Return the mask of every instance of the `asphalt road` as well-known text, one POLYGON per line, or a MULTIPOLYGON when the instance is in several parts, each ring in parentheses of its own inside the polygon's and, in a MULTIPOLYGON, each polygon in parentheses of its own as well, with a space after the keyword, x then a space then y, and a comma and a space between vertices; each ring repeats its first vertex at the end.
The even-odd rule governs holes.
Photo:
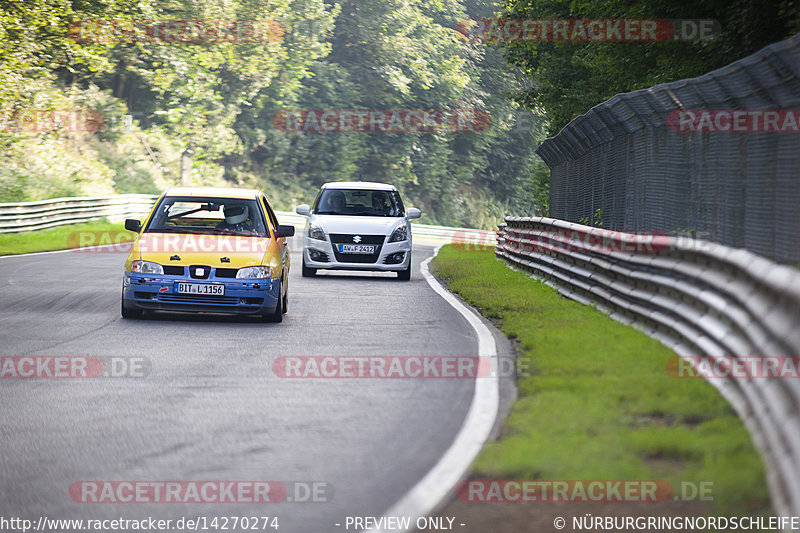
POLYGON ((427 285, 418 267, 434 248, 415 245, 413 281, 399 283, 392 274, 326 273, 311 279, 300 277, 300 259, 294 246, 288 314, 282 324, 267 324, 234 317, 156 314, 140 320, 122 320, 118 314, 124 252, 68 253, 0 258, 0 343, 2 356, 100 356, 144 357, 151 370, 147 377, 82 379, 0 379, 0 517, 112 519, 259 516, 278 516, 281 532, 345 531, 346 516, 379 516, 417 482, 449 447, 466 414, 475 384, 468 379, 284 379, 272 373, 274 358, 287 355, 476 355, 478 342, 465 320, 427 285), (69 487, 80 480, 118 481, 261 480, 326 483, 327 501, 314 503, 226 504, 95 504, 77 503, 70 498, 69 487))

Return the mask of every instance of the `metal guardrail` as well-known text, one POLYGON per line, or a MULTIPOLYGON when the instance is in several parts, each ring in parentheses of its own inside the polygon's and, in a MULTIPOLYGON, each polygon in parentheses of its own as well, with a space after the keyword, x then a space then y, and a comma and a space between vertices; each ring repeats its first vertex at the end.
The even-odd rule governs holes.
POLYGON ((758 118, 760 112, 800 109, 800 33, 707 74, 616 95, 572 120, 559 134, 543 142, 536 152, 551 167, 549 215, 555 218, 596 225, 621 231, 631 228, 692 231, 713 242, 745 249, 785 264, 800 264, 800 219, 797 215, 800 193, 797 169, 800 162, 800 136, 784 125, 769 128, 763 123, 723 130, 721 116, 735 112, 758 118), (699 127, 701 116, 715 116, 713 127, 699 127), (689 116, 699 119, 689 127, 680 118, 689 116))
MULTIPOLYGON (((513 267, 532 273, 566 297, 595 306, 620 322, 630 324, 662 342, 683 357, 715 357, 800 356, 800 271, 777 264, 742 249, 736 249, 713 243, 661 235, 640 235, 618 232, 543 217, 506 217, 506 223, 500 225, 496 253, 513 267)), ((767 465, 767 479, 775 511, 782 516, 800 515, 800 382, 796 379, 732 378, 715 377, 709 380, 733 406, 748 428, 767 465)))
MULTIPOLYGON (((131 194, 97 197, 72 197, 20 203, 0 203, 0 234, 42 229, 90 221, 106 217, 113 221, 120 221, 125 218, 143 217, 148 214, 158 197, 150 195, 131 194)), ((431 243, 461 242, 478 243, 494 242, 494 232, 485 230, 430 225, 413 223, 412 232, 415 240, 431 243)), ((275 211, 281 223, 295 225, 299 229, 305 226, 306 217, 289 212, 275 211)))
POLYGON ((105 217, 113 219, 146 215, 150 210, 157 197, 148 195, 129 194, 123 195, 96 197, 72 197, 30 202, 0 204, 0 233, 7 233, 43 229, 95 220, 105 217))

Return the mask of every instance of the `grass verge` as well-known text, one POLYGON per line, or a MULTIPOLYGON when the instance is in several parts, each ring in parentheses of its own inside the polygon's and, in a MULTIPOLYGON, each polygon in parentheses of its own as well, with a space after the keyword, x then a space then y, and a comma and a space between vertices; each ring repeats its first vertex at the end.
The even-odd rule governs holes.
POLYGON ((561 297, 553 289, 521 272, 511 270, 490 251, 464 251, 445 245, 432 263, 433 270, 451 289, 488 318, 496 322, 505 335, 518 341, 520 375, 517 381, 519 396, 507 419, 500 440, 488 444, 473 466, 472 477, 501 479, 590 480, 657 479, 671 482, 677 493, 682 482, 711 482, 714 510, 729 515, 763 515, 771 511, 762 461, 739 417, 713 387, 702 379, 679 379, 668 376, 665 365, 674 352, 631 327, 620 324, 595 309, 561 297))
POLYGON ((11 255, 47 251, 51 251, 97 245, 112 244, 132 241, 135 236, 133 232, 126 231, 122 223, 112 223, 105 220, 61 226, 49 229, 29 231, 7 234, 0 234, 0 255, 11 255))

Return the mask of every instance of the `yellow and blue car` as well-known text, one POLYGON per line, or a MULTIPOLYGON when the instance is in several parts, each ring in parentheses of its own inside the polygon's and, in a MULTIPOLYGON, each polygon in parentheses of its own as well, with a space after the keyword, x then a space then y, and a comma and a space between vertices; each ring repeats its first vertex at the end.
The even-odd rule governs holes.
POLYGON ((123 318, 138 318, 145 311, 204 312, 255 315, 266 321, 280 322, 288 307, 288 277, 290 266, 290 256, 286 238, 294 235, 294 227, 280 225, 264 193, 258 190, 228 188, 191 187, 167 189, 160 197, 144 222, 133 219, 125 220, 125 229, 138 233, 125 264, 122 293, 121 311, 123 318))

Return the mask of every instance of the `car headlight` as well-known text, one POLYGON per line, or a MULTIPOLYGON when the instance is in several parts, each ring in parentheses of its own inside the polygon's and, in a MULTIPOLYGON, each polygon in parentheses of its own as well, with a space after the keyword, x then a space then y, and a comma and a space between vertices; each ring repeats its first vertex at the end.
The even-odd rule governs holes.
POLYGON ((236 275, 236 279, 258 279, 271 278, 271 268, 267 266, 256 266, 254 267, 246 267, 239 269, 236 275))
POLYGON ((308 230, 308 234, 309 238, 317 240, 326 240, 326 236, 325 233, 321 227, 316 225, 310 225, 308 230))
POLYGON ((401 225, 394 230, 390 237, 389 242, 395 242, 404 241, 408 239, 408 233, 407 226, 401 225))
POLYGON ((162 265, 153 262, 147 261, 137 260, 132 262, 131 268, 131 272, 147 274, 156 274, 163 275, 164 273, 162 265))

